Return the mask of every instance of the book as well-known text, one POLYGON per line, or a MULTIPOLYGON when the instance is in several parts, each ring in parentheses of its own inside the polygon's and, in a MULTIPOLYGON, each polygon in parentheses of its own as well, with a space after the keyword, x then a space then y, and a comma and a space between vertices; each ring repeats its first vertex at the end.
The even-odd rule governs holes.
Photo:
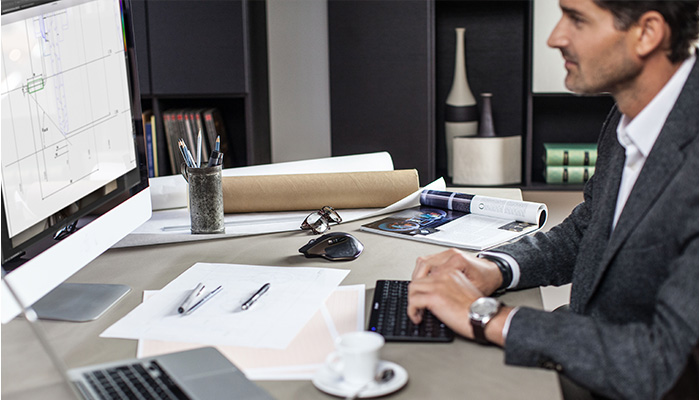
POLYGON ((155 162, 154 158, 155 150, 153 143, 153 133, 150 118, 144 123, 145 127, 146 151, 147 164, 148 170, 148 174, 149 178, 155 177, 155 162))
POLYGON ((180 170, 180 164, 183 162, 178 145, 178 139, 181 137, 176 118, 176 110, 170 110, 163 113, 165 136, 167 142, 168 154, 170 162, 171 174, 178 174, 180 170))
POLYGON ((158 144, 158 138, 156 126, 156 120, 155 115, 151 113, 150 118, 150 122, 152 135, 153 155, 154 175, 155 177, 160 176, 159 159, 158 155, 159 151, 158 144))
POLYGON ((547 166, 545 170, 545 181, 549 184, 574 184, 578 183, 579 184, 587 182, 594 173, 596 168, 593 166, 547 166))
POLYGON ((545 152, 544 159, 546 166, 594 166, 597 159, 597 143, 544 143, 545 152))
POLYGON ((215 108, 210 108, 202 111, 202 115, 207 135, 212 149, 214 148, 217 136, 220 138, 220 150, 224 155, 223 167, 234 167, 234 156, 228 144, 228 138, 221 114, 219 110, 215 108))
POLYGON ((420 196, 420 206, 407 209, 387 217, 362 225, 361 230, 395 237, 472 250, 482 251, 513 240, 543 228, 547 217, 547 209, 546 204, 443 191, 423 190, 420 196))
POLYGON ((153 145, 153 135, 151 122, 151 118, 153 114, 152 110, 145 110, 142 114, 142 123, 144 138, 145 145, 148 174, 149 177, 155 177, 155 163, 154 159, 155 149, 153 145))
POLYGON ((193 131, 196 137, 201 133, 202 137, 201 150, 201 161, 202 165, 206 165, 209 159, 210 154, 214 147, 214 143, 210 141, 204 125, 202 119, 202 109, 192 109, 190 115, 191 119, 190 120, 193 126, 193 131))

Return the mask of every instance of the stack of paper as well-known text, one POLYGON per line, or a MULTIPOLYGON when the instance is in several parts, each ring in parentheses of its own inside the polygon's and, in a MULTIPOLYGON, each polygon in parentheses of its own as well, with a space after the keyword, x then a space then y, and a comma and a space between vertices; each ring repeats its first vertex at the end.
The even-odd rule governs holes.
POLYGON ((155 295, 103 332, 100 336, 133 339, 148 339, 216 345, 226 345, 282 349, 286 348, 317 311, 323 303, 350 271, 347 270, 297 267, 293 268, 229 264, 197 263, 171 282, 155 295), (176 310, 199 282, 204 283, 207 293, 220 285, 222 291, 191 314, 181 314, 176 310), (265 283, 270 283, 270 289, 251 309, 243 311, 240 306, 265 283))
MULTIPOLYGON (((339 286, 285 349, 266 349, 236 346, 216 346, 218 350, 246 374, 249 379, 258 380, 310 380, 325 361, 326 357, 333 351, 336 338, 345 333, 364 329, 364 311, 365 285, 339 286)), ((137 357, 144 357, 201 347, 205 344, 158 341, 154 340, 140 340, 137 357)))

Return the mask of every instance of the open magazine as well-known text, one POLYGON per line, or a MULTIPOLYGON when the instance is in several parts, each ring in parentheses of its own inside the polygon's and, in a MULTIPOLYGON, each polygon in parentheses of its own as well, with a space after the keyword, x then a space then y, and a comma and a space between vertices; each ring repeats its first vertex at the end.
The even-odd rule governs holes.
POLYGON ((407 209, 387 217, 361 226, 361 230, 392 236, 448 246, 480 251, 485 250, 538 230, 545 224, 547 216, 547 208, 545 204, 444 191, 423 190, 420 197, 420 206, 407 209))

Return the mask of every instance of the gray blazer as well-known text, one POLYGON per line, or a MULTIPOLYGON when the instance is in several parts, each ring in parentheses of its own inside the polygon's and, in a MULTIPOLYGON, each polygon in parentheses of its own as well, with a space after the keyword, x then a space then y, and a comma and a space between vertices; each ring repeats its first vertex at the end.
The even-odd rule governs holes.
MULTIPOLYGON (((647 160, 613 231, 611 227, 625 156, 624 150, 617 140, 616 129, 621 115, 615 107, 604 123, 598 145, 596 172, 584 188, 584 199, 561 224, 550 230, 496 249, 514 257, 520 265, 522 274, 517 288, 572 283, 570 313, 551 313, 530 309, 520 309, 513 318, 505 347, 506 364, 553 368, 596 393, 613 398, 650 399, 663 397, 676 383, 698 343, 698 174, 698 67, 697 61, 647 160)), ((693 384, 697 391, 697 372, 693 384)))

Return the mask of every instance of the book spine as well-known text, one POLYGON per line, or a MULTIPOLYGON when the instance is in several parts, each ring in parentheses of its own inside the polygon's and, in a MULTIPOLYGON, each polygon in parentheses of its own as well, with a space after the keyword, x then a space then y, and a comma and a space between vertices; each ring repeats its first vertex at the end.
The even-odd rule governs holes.
POLYGON ((584 183, 588 181, 595 171, 595 167, 587 166, 546 166, 545 179, 547 184, 569 184, 584 183))
POLYGON ((172 174, 177 174, 179 170, 179 163, 181 162, 181 158, 179 154, 179 149, 177 143, 179 137, 176 128, 174 118, 174 112, 168 111, 163 114, 165 135, 168 147, 168 153, 170 161, 171 171, 172 174))
POLYGON ((228 140, 222 117, 218 109, 214 108, 204 110, 203 114, 205 126, 208 133, 213 139, 215 141, 218 136, 220 139, 220 147, 219 151, 224 154, 224 167, 229 167, 234 166, 235 157, 230 150, 229 152, 228 140))
POLYGON ((150 120, 145 123, 145 132, 144 132, 146 140, 146 150, 148 173, 149 178, 155 176, 155 161, 154 159, 155 149, 153 145, 153 137, 152 126, 150 120))
POLYGON ((567 149, 560 149, 546 149, 545 156, 545 164, 548 166, 594 166, 597 159, 597 148, 585 149, 579 149, 575 148, 567 149))
POLYGON ((192 119, 194 124, 197 136, 201 134, 202 136, 202 146, 201 150, 202 164, 205 165, 208 161, 210 153, 213 148, 213 144, 210 145, 207 132, 202 122, 201 114, 201 110, 194 110, 192 115, 192 119))
POLYGON ((155 115, 151 115, 150 120, 151 130, 152 134, 153 152, 154 177, 160 176, 159 161, 158 155, 159 151, 157 136, 156 119, 155 115))

